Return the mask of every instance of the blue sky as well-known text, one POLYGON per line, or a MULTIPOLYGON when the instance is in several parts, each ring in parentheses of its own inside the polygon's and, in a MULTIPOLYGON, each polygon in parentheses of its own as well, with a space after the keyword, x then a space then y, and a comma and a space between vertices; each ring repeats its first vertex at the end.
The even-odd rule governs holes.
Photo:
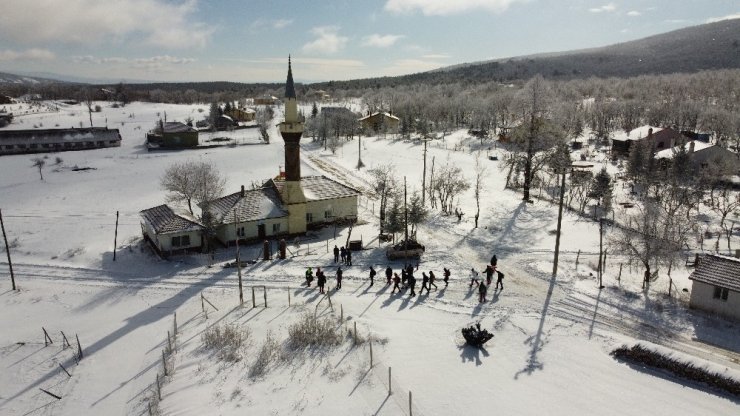
POLYGON ((603 46, 729 17, 740 18, 740 3, 736 0, 364 0, 241 0, 3 0, 0 16, 0 72, 46 72, 92 78, 155 80, 160 81, 209 81, 268 82, 284 80, 286 56, 292 53, 297 81, 337 80, 414 73, 454 64, 546 52, 603 46))

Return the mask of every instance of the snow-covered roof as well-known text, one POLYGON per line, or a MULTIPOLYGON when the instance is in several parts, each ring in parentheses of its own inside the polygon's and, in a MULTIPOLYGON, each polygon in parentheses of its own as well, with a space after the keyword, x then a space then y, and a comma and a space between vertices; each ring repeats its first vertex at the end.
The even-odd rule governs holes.
POLYGON ((193 218, 189 218, 183 215, 177 214, 167 205, 161 205, 155 207, 143 210, 140 213, 143 219, 149 223, 157 234, 179 233, 184 232, 197 231, 205 228, 193 218))
POLYGON ((661 128, 648 125, 644 125, 634 129, 628 132, 621 130, 616 134, 612 138, 612 140, 620 141, 635 140, 639 140, 648 136, 650 129, 653 129, 653 134, 655 134, 663 129, 661 128))
POLYGON ((25 144, 36 143, 41 144, 46 143, 50 143, 102 141, 120 141, 121 139, 118 129, 110 129, 103 127, 96 127, 92 128, 49 129, 15 130, 8 130, 0 131, 0 142, 4 145, 25 144))
POLYGON ((689 277, 689 279, 729 289, 740 293, 740 259, 731 257, 714 254, 707 254, 701 260, 695 271, 689 277))
POLYGON ((198 131, 193 128, 183 123, 179 122, 165 122, 164 125, 164 132, 169 133, 194 132, 198 131))
POLYGON ((399 118, 387 112, 376 112, 374 113, 364 117, 360 118, 359 121, 363 121, 368 119, 373 118, 379 115, 382 115, 395 120, 400 120, 399 118))
POLYGON ((690 151, 691 143, 695 144, 694 145, 694 152, 695 152, 714 146, 714 145, 699 141, 690 141, 683 145, 676 146, 672 148, 661 150, 656 153, 655 158, 660 159, 668 159, 672 158, 677 153, 679 148, 684 147, 688 153, 690 151))
MULTIPOLYGON (((308 176, 301 178, 301 186, 305 196, 308 201, 315 201, 342 198, 356 196, 362 193, 355 189, 340 183, 324 176, 308 176)), ((285 181, 271 181, 278 190, 282 192, 285 181)))
POLYGON ((271 187, 263 187, 258 189, 240 191, 220 198, 212 202, 210 206, 210 211, 218 222, 230 224, 235 222, 234 215, 236 215, 236 222, 240 223, 272 218, 286 217, 289 213, 283 207, 276 190, 271 187))

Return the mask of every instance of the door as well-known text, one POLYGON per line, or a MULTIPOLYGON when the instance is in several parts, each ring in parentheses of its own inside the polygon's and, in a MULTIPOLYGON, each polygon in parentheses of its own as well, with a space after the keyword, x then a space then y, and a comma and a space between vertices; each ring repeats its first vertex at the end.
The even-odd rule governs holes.
POLYGON ((258 238, 263 239, 266 237, 266 233, 265 224, 258 224, 258 238))

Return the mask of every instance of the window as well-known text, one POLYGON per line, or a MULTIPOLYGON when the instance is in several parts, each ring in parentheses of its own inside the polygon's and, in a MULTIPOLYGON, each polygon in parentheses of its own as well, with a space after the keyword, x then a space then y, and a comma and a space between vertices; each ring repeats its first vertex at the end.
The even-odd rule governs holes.
POLYGON ((189 235, 185 235, 181 237, 181 245, 184 246, 190 246, 190 237, 189 235))
POLYGON ((181 244, 181 236, 171 237, 171 243, 172 247, 179 247, 181 244))
POLYGON ((30 144, 29 147, 31 149, 35 149, 39 146, 36 144, 30 144))
POLYGON ((328 211, 325 211, 324 215, 325 219, 329 219, 333 217, 332 214, 331 210, 326 210, 328 211))
POLYGON ((306 222, 308 223, 312 223, 313 221, 313 214, 311 213, 306 213, 306 222))
POLYGON ((714 293, 713 297, 714 299, 718 299, 722 301, 727 301, 729 292, 728 288, 723 288, 715 285, 714 289, 714 293))
POLYGON ((276 234, 280 232, 280 223, 274 223, 272 226, 272 230, 273 234, 276 234))
POLYGON ((245 228, 243 227, 238 227, 236 231, 236 234, 237 236, 242 238, 245 237, 245 228))
POLYGON ((7 150, 11 150, 15 147, 12 145, 6 145, 5 148, 7 150))

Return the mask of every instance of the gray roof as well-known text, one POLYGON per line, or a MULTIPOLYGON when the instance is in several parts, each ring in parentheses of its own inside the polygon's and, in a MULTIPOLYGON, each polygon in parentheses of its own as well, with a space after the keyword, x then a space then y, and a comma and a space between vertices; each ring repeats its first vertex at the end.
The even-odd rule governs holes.
MULTIPOLYGON (((301 177, 301 186, 308 201, 315 201, 356 196, 362 193, 355 189, 324 176, 308 176, 306 177, 301 177)), ((273 181, 274 186, 281 192, 284 185, 284 181, 273 181)))
POLYGON ((180 122, 165 122, 163 128, 164 126, 164 132, 169 133, 192 132, 198 131, 192 127, 180 122))
POLYGON ((234 222, 234 215, 236 212, 236 222, 239 223, 271 218, 277 218, 289 216, 287 210, 283 209, 279 196, 274 188, 266 188, 262 188, 234 193, 223 197, 211 202, 210 210, 217 222, 230 224, 234 222))
POLYGON ((95 128, 43 129, 21 130, 8 130, 0 131, 0 141, 3 145, 10 144, 43 143, 52 143, 98 141, 121 141, 121 137, 119 133, 118 129, 110 129, 103 127, 93 127, 95 128))
POLYGON ((689 279, 729 289, 740 293, 740 259, 736 258, 712 254, 706 254, 701 260, 695 271, 689 277, 689 279))
POLYGON ((204 229, 204 227, 194 219, 187 218, 184 216, 176 214, 171 208, 166 205, 159 206, 140 211, 142 218, 150 224, 157 234, 162 234, 184 232, 195 231, 204 229))

